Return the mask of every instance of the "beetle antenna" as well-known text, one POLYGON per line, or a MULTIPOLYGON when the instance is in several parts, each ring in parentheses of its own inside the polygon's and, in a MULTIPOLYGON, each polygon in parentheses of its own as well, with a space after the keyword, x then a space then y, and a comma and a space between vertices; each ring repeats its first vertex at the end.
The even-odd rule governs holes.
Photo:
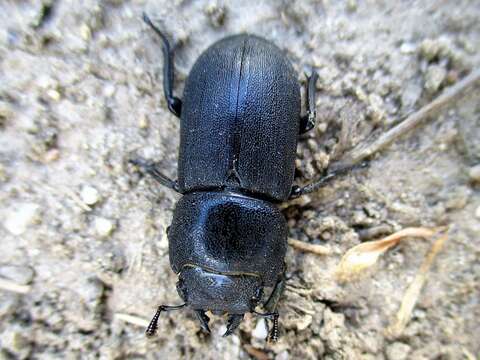
POLYGON ((162 305, 158 307, 156 312, 147 328, 145 334, 149 337, 153 336, 155 334, 158 327, 158 320, 160 315, 162 311, 167 311, 178 310, 186 306, 186 302, 185 304, 171 306, 167 305, 162 305))
MULTIPOLYGON (((272 330, 269 333, 268 337, 268 341, 273 343, 277 341, 278 339, 279 326, 278 323, 279 314, 277 311, 269 313, 260 313, 255 311, 251 311, 257 316, 271 320, 273 324, 272 330)), ((268 329, 268 324, 267 327, 268 329)))

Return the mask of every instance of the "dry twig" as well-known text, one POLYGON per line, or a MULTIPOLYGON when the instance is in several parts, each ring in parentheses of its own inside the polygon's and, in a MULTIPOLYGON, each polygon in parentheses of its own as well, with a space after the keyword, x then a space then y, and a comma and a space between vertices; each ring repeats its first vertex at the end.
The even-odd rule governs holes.
POLYGON ((13 281, 2 278, 0 278, 0 290, 1 290, 22 294, 26 294, 30 291, 31 287, 32 286, 26 285, 21 285, 14 282, 13 281))
POLYGON ((439 96, 427 105, 409 116, 403 121, 383 134, 369 145, 365 147, 360 145, 356 147, 344 156, 342 160, 331 165, 331 170, 348 168, 359 163, 372 155, 388 146, 397 139, 421 124, 427 119, 437 113, 442 107, 456 99, 463 92, 467 89, 480 82, 480 69, 472 71, 472 72, 456 84, 448 88, 439 96))
POLYGON ((123 313, 115 313, 115 318, 116 318, 124 322, 135 325, 141 327, 147 328, 148 324, 149 326, 149 321, 145 319, 138 316, 131 315, 123 313))
POLYGON ((427 279, 428 272, 436 256, 442 249, 446 240, 448 239, 448 234, 444 233, 435 241, 425 258, 415 278, 409 286, 403 297, 401 305, 395 319, 394 323, 389 326, 386 331, 389 336, 396 337, 400 336, 403 332, 410 318, 419 296, 422 288, 427 279))
POLYGON ((243 347, 248 354, 257 360, 266 360, 270 359, 267 353, 259 349, 257 349, 250 345, 244 345, 244 347, 243 347))
POLYGON ((288 244, 294 248, 298 250, 313 253, 317 255, 327 255, 331 254, 331 250, 327 247, 322 245, 306 243, 307 242, 296 240, 297 239, 288 238, 288 244))

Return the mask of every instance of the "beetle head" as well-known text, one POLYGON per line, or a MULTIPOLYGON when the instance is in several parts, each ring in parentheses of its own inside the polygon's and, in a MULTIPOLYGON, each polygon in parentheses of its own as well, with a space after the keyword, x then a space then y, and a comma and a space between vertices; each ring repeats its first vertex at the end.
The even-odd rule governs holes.
POLYGON ((209 332, 208 323, 209 319, 205 312, 208 311, 218 315, 229 314, 227 330, 224 336, 228 336, 237 328, 246 312, 253 312, 262 297, 262 284, 259 277, 252 275, 227 275, 210 272, 198 267, 187 266, 181 271, 177 285, 177 291, 187 305, 195 311, 203 329, 209 332))
POLYGON ((269 340, 275 342, 278 335, 278 312, 260 314, 254 310, 263 296, 263 284, 258 276, 245 274, 233 275, 220 274, 208 271, 196 266, 187 266, 180 272, 177 287, 178 294, 186 302, 180 305, 172 306, 160 305, 146 331, 147 337, 155 334, 161 312, 181 309, 188 306, 194 310, 203 330, 209 333, 209 318, 206 314, 207 310, 216 315, 228 314, 227 329, 224 336, 231 335, 240 324, 246 312, 250 312, 256 315, 272 320, 273 327, 269 335, 269 340))

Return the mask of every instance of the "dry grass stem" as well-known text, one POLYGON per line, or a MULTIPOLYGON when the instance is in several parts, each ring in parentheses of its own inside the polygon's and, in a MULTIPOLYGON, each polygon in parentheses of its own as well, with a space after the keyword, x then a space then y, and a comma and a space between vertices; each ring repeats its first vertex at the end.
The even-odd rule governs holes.
POLYGON ((21 285, 9 280, 2 278, 0 278, 0 290, 22 294, 26 294, 30 291, 31 287, 32 286, 26 285, 21 285))
POLYGON ((146 328, 149 324, 149 321, 143 318, 136 316, 123 313, 115 313, 115 318, 127 323, 146 328))
POLYGON ((331 249, 327 247, 322 245, 306 243, 307 242, 296 240, 297 239, 288 238, 288 244, 294 248, 301 251, 308 252, 318 255, 328 255, 332 253, 331 249))
POLYGON ((387 334, 392 337, 397 337, 401 335, 411 317, 412 312, 416 304, 422 288, 427 279, 428 272, 437 254, 440 252, 448 238, 448 234, 444 233, 435 241, 425 258, 415 278, 409 286, 403 297, 401 305, 393 323, 387 328, 387 334))
POLYGON ((415 128, 432 116, 436 114, 443 107, 458 98, 458 96, 467 89, 480 82, 480 68, 472 72, 456 84, 448 88, 439 96, 427 105, 412 114, 400 123, 383 134, 369 145, 365 146, 359 145, 344 156, 342 160, 332 165, 331 170, 340 169, 349 167, 359 163, 379 151, 383 149, 402 136, 415 128))
POLYGON ((386 237, 380 240, 364 242, 348 250, 341 260, 336 270, 336 277, 341 282, 347 282, 356 279, 365 270, 373 266, 381 255, 389 249, 396 245, 402 240, 409 237, 424 238, 429 238, 439 231, 438 229, 420 228, 407 228, 386 237))
POLYGON ((259 349, 257 349, 250 345, 246 345, 243 347, 246 352, 255 359, 258 360, 268 360, 270 359, 269 355, 265 352, 259 349))

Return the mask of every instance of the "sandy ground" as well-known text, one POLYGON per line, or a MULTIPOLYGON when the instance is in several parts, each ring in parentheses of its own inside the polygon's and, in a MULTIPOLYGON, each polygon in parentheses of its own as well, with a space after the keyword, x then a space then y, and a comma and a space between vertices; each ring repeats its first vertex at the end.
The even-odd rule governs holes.
POLYGON ((152 340, 144 337, 144 328, 123 320, 121 313, 148 320, 159 303, 179 303, 175 288, 176 277, 169 268, 166 232, 178 196, 132 168, 126 161, 133 153, 157 161, 167 174, 175 176, 179 123, 167 110, 162 94, 161 49, 157 40, 140 20, 143 9, 170 35, 176 50, 177 94, 195 60, 209 44, 229 34, 248 31, 268 38, 286 51, 299 73, 299 81, 305 82, 303 73, 315 65, 319 73, 318 126, 299 144, 297 166, 303 179, 311 179, 345 148, 339 145, 342 123, 347 125, 348 146, 368 141, 425 105, 480 64, 480 3, 476 1, 246 1, 238 2, 85 0, 21 1, 0 1, 0 279, 9 281, 10 291, 0 290, 0 359, 91 359, 249 359, 477 359, 480 353, 480 193, 480 93, 478 87, 468 92, 425 125, 376 156, 367 167, 336 180, 315 194, 283 206, 294 239, 330 246, 334 254, 321 257, 288 249, 288 286, 280 305, 280 341, 274 345, 265 344, 263 324, 249 316, 234 335, 225 339, 220 336, 225 330, 224 319, 215 318, 211 337, 203 334, 190 311, 162 315, 158 336, 152 340), (410 226, 435 226, 451 224, 450 238, 437 258, 406 330, 398 337, 387 336, 384 331, 396 313, 405 290, 414 277, 432 242, 421 240, 406 241, 383 256, 368 277, 344 286, 336 282, 333 273, 342 253, 363 240, 371 240, 372 228, 388 233, 410 226))

